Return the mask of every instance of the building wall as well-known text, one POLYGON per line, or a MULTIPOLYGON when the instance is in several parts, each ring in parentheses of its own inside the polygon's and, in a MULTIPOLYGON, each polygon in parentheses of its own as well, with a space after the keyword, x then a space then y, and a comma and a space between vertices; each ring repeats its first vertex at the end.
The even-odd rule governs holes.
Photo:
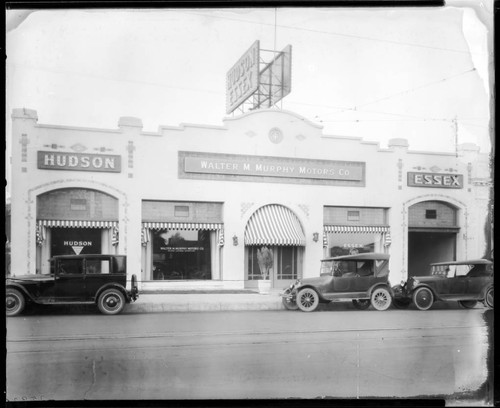
POLYGON ((325 222, 334 223, 347 208, 361 209, 364 224, 380 223, 380 209, 384 209, 384 222, 390 229, 392 242, 388 250, 390 254, 391 281, 396 282, 407 276, 409 219, 410 213, 424 201, 443 202, 457 209, 457 259, 482 257, 485 246, 485 238, 482 229, 486 219, 489 182, 487 155, 480 153, 475 145, 462 145, 457 154, 411 151, 405 139, 393 139, 387 149, 381 149, 379 145, 359 138, 323 135, 321 127, 291 112, 275 110, 254 111, 237 117, 224 119, 222 126, 181 125, 160 127, 157 132, 144 132, 140 119, 124 117, 119 120, 118 128, 113 130, 56 126, 38 124, 37 111, 16 108, 13 112, 12 193, 12 217, 16 226, 12 232, 12 274, 35 273, 37 198, 54 190, 72 188, 97 190, 118 200, 117 215, 120 238, 117 251, 127 255, 128 270, 139 275, 146 264, 142 240, 142 222, 151 216, 169 217, 164 203, 156 211, 146 202, 207 203, 220 209, 223 220, 225 241, 220 253, 221 274, 219 282, 161 282, 176 287, 196 286, 244 288, 244 233, 248 220, 256 210, 267 204, 279 204, 292 210, 301 222, 306 239, 303 276, 316 276, 319 272, 319 261, 324 255, 322 238, 325 222), (292 166, 305 160, 351 162, 363 169, 363 179, 359 182, 298 177, 290 178, 255 175, 187 174, 179 152, 198 153, 210 157, 221 154, 230 159, 237 155, 263 160, 279 160, 292 166), (37 156, 40 151, 73 154, 115 155, 121 157, 121 170, 116 172, 38 169, 37 156), (445 186, 408 186, 408 172, 463 175, 463 188, 449 188, 445 186), (327 220, 324 216, 325 208, 337 208, 327 220), (314 233, 319 234, 320 240, 313 241, 314 233))

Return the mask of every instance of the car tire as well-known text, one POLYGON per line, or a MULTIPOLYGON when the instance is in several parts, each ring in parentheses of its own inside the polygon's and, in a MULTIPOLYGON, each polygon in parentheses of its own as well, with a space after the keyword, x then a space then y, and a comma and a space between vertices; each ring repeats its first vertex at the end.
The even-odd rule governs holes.
POLYGON ((375 309, 379 311, 383 311, 387 310, 390 306, 392 302, 392 297, 388 289, 381 287, 379 287, 374 289, 371 295, 371 304, 375 309))
POLYGON ((396 309, 407 309, 411 303, 411 300, 406 298, 393 298, 393 304, 396 309))
MULTIPOLYGON (((299 307, 296 302, 296 298, 294 299, 287 299, 283 297, 282 300, 282 302, 284 306, 287 310, 297 310, 299 307)), ((288 295, 291 293, 291 289, 289 288, 284 291, 284 295, 288 295)))
POLYGON ((413 294, 413 301, 417 308, 420 310, 424 311, 430 309, 434 301, 434 296, 431 290, 427 288, 423 287, 422 288, 418 288, 413 294))
POLYGON ((368 299, 353 299, 352 302, 354 307, 359 310, 364 310, 368 309, 371 303, 372 302, 368 299))
POLYGON ((26 305, 25 296, 18 290, 10 288, 6 288, 6 316, 14 316, 18 315, 22 313, 26 305))
POLYGON ((317 292, 313 289, 309 288, 306 288, 299 291, 296 298, 296 303, 298 307, 301 311, 308 312, 312 312, 316 310, 319 304, 319 296, 317 292))
POLYGON ((476 306, 478 302, 475 300, 467 300, 465 301, 458 301, 458 303, 462 308, 467 309, 472 309, 476 306))
POLYGON ((483 304, 484 302, 485 307, 492 309, 494 308, 494 288, 489 288, 486 293, 485 298, 483 304))
POLYGON ((120 313, 124 309, 125 303, 125 298, 122 292, 118 289, 111 288, 106 290, 102 292, 98 299, 98 307, 101 313, 108 315, 115 315, 120 313))

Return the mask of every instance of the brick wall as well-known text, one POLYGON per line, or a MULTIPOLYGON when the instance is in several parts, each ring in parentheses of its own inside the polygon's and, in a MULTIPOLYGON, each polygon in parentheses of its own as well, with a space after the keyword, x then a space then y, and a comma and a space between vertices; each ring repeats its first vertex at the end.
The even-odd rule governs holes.
POLYGON ((98 191, 86 189, 59 189, 41 195, 37 197, 37 219, 52 220, 84 220, 107 221, 114 221, 118 220, 118 200, 113 197, 98 191))
POLYGON ((223 223, 222 211, 223 203, 203 202, 162 201, 142 201, 142 221, 147 222, 188 222, 211 223, 223 223))
POLYGON ((325 206, 323 212, 323 221, 325 225, 386 225, 386 210, 382 208, 345 207, 337 207, 325 206), (359 220, 355 219, 358 217, 348 217, 348 213, 353 213, 352 215, 359 213, 359 220))
POLYGON ((409 227, 457 227, 457 210, 453 207, 443 202, 437 201, 428 201, 424 202, 418 203, 409 208, 409 227), (436 211, 436 219, 430 219, 426 218, 426 214, 427 210, 436 211))

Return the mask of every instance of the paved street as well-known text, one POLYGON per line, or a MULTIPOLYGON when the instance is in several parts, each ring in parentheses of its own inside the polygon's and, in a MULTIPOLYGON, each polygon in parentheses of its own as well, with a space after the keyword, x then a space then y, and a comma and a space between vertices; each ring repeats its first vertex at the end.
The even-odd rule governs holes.
POLYGON ((7 320, 7 399, 12 400, 152 399, 301 398, 332 397, 354 398, 371 397, 425 397, 458 395, 479 389, 487 379, 488 331, 484 321, 485 308, 478 307, 472 310, 431 310, 426 312, 391 310, 385 312, 345 310, 308 313, 282 311, 127 314, 110 317, 92 313, 32 314, 7 320))

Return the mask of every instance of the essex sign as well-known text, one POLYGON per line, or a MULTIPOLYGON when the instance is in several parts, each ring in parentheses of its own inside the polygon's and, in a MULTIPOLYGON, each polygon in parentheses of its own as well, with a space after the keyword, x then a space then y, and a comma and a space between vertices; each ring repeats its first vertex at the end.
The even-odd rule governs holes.
POLYGON ((365 171, 365 162, 352 162, 278 157, 209 153, 179 152, 180 175, 192 175, 191 179, 197 175, 212 175, 223 179, 232 180, 235 176, 241 179, 246 179, 258 177, 280 179, 284 181, 315 180, 345 182, 349 185, 364 185, 365 171))
POLYGON ((228 72, 226 76, 226 113, 231 113, 240 105, 254 93, 257 91, 259 84, 259 66, 260 58, 259 54, 260 44, 258 40, 253 43, 253 44, 238 61, 228 72))
POLYGON ((86 154, 80 153, 71 153, 43 151, 38 151, 38 159, 37 163, 39 169, 61 170, 80 171, 107 172, 121 172, 121 156, 117 155, 86 154))
POLYGON ((459 189, 463 188, 463 175, 453 174, 429 173, 412 172, 408 172, 408 186, 413 187, 427 187, 440 188, 459 189))

